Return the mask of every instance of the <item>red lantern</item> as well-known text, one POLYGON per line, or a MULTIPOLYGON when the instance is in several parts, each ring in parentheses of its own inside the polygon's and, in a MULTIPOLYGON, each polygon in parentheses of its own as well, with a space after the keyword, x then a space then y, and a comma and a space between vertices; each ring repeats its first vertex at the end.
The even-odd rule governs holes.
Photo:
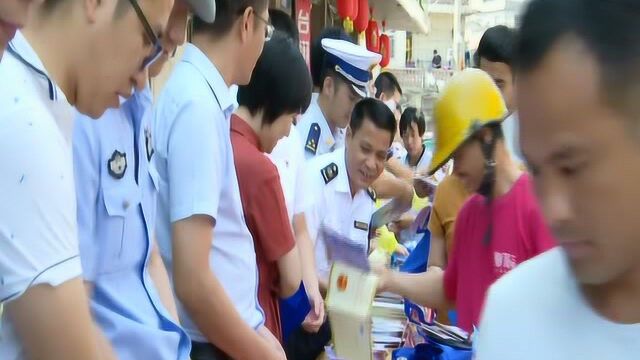
POLYGON ((357 17, 358 13, 358 4, 357 0, 337 0, 337 8, 339 17, 343 19, 343 26, 347 32, 351 33, 353 30, 353 20, 357 17))
POLYGON ((379 40, 379 30, 377 22, 372 18, 368 21, 368 26, 366 30, 366 46, 369 51, 375 52, 379 52, 380 47, 379 40))
POLYGON ((369 22, 369 0, 358 0, 358 12, 357 16, 354 21, 354 27, 357 33, 361 33, 366 30, 369 22))
POLYGON ((387 66, 388 65, 390 61, 391 49, 391 44, 389 36, 385 34, 381 34, 383 35, 380 35, 380 53, 382 56, 382 58, 380 62, 380 66, 383 68, 387 66))

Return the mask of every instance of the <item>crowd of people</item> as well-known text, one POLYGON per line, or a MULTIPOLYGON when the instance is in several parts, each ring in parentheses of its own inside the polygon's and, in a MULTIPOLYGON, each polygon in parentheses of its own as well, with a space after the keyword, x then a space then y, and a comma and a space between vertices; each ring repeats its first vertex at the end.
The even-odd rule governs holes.
POLYGON ((409 211, 387 226, 400 242, 395 251, 405 256, 419 240, 428 249, 423 272, 407 274, 376 265, 379 292, 389 291, 438 311, 437 321, 456 325, 473 336, 477 359, 633 359, 640 350, 640 245, 636 215, 640 202, 640 141, 637 130, 640 119, 640 3, 634 0, 531 0, 518 30, 495 25, 480 40, 473 68, 454 74, 434 105, 435 149, 424 144, 428 121, 419 108, 402 106, 403 88, 391 72, 371 73, 382 57, 355 43, 340 27, 326 27, 311 46, 310 70, 299 49, 297 28, 288 14, 270 8, 268 0, 4 0, 0 5, 0 259, 0 359, 316 359, 332 339, 324 304, 331 269, 326 228, 352 241, 367 256, 378 244, 371 216, 382 201, 391 201, 409 211), (149 80, 159 75, 180 46, 184 50, 156 99, 149 80), (416 210, 430 206, 427 237, 415 233, 416 210))

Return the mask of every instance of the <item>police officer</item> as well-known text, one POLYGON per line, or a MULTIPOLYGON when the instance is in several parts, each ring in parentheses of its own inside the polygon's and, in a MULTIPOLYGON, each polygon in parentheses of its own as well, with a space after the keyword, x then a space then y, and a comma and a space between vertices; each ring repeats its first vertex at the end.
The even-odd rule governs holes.
MULTIPOLYGON (((0 332, 0 358, 10 360, 27 358, 50 359, 85 359, 110 358, 111 350, 102 337, 96 336, 82 282, 76 223, 76 207, 69 125, 73 122, 73 107, 98 118, 108 106, 117 106, 117 92, 130 90, 133 83, 145 75, 143 64, 155 54, 153 42, 146 40, 145 24, 149 23, 153 29, 165 29, 172 1, 155 1, 143 0, 87 2, 62 0, 47 2, 34 10, 32 22, 10 42, 0 64, 0 158, 3 168, 0 174, 0 301, 5 305, 0 332)), ((13 21, 3 16, 4 21, 13 21)))
MULTIPOLYGON (((166 270, 153 239, 158 185, 158 174, 155 167, 150 108, 152 104, 151 92, 146 81, 137 84, 138 90, 117 109, 109 110, 97 121, 91 121, 81 114, 75 124, 73 142, 80 249, 85 283, 92 290, 91 307, 94 317, 113 346, 120 359, 188 359, 191 345, 187 335, 178 324, 177 313, 166 270)), ((197 16, 212 22, 215 16, 215 0, 177 0, 173 6, 167 27, 162 35, 162 54, 152 65, 151 72, 157 74, 166 60, 184 40, 189 12, 193 10, 197 16)))
POLYGON ((372 76, 370 71, 371 67, 380 61, 382 55, 371 52, 360 46, 344 40, 328 39, 323 39, 321 43, 323 48, 326 52, 323 62, 321 74, 322 81, 318 98, 314 101, 298 123, 296 127, 304 141, 304 152, 307 159, 330 152, 344 145, 344 135, 355 103, 367 96, 367 85, 372 76))
MULTIPOLYGON (((380 175, 383 171, 389 148, 395 135, 396 123, 394 115, 385 104, 372 98, 367 98, 357 103, 354 108, 346 135, 345 147, 330 153, 319 156, 307 162, 305 170, 305 182, 308 192, 304 214, 308 224, 311 237, 315 244, 315 256, 321 287, 326 291, 330 265, 326 255, 326 248, 321 228, 327 227, 359 244, 364 252, 369 248, 370 221, 375 208, 376 194, 369 187, 380 175)), ((302 332, 296 333, 296 342, 290 342, 287 351, 288 359, 308 359, 317 357, 331 337, 329 325, 325 323, 317 334, 302 332)))

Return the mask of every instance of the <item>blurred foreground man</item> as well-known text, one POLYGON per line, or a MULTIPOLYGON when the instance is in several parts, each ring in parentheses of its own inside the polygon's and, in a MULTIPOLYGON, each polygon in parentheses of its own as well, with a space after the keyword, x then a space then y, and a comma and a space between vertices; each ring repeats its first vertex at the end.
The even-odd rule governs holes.
POLYGON ((504 277, 491 288, 480 329, 478 343, 478 359, 636 359, 640 351, 640 252, 638 212, 640 205, 640 139, 638 134, 640 83, 640 3, 634 0, 597 1, 593 0, 538 0, 532 2, 524 15, 520 41, 516 48, 519 84, 517 97, 521 123, 521 145, 533 176, 536 192, 547 220, 556 236, 560 247, 530 261, 504 277))

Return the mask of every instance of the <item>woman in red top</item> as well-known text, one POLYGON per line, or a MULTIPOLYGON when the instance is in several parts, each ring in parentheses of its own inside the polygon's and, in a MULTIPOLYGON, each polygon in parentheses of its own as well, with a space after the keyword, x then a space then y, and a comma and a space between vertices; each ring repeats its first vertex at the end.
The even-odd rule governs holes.
POLYGON ((289 39, 277 34, 267 42, 254 70, 249 84, 238 88, 238 108, 231 118, 231 139, 240 192, 246 223, 254 239, 259 273, 258 300, 265 313, 265 326, 282 342, 278 299, 291 296, 299 289, 302 273, 300 259, 287 210, 277 168, 265 154, 271 152, 279 140, 288 134, 294 118, 309 106, 311 95, 311 81, 306 64, 296 45, 289 39))

